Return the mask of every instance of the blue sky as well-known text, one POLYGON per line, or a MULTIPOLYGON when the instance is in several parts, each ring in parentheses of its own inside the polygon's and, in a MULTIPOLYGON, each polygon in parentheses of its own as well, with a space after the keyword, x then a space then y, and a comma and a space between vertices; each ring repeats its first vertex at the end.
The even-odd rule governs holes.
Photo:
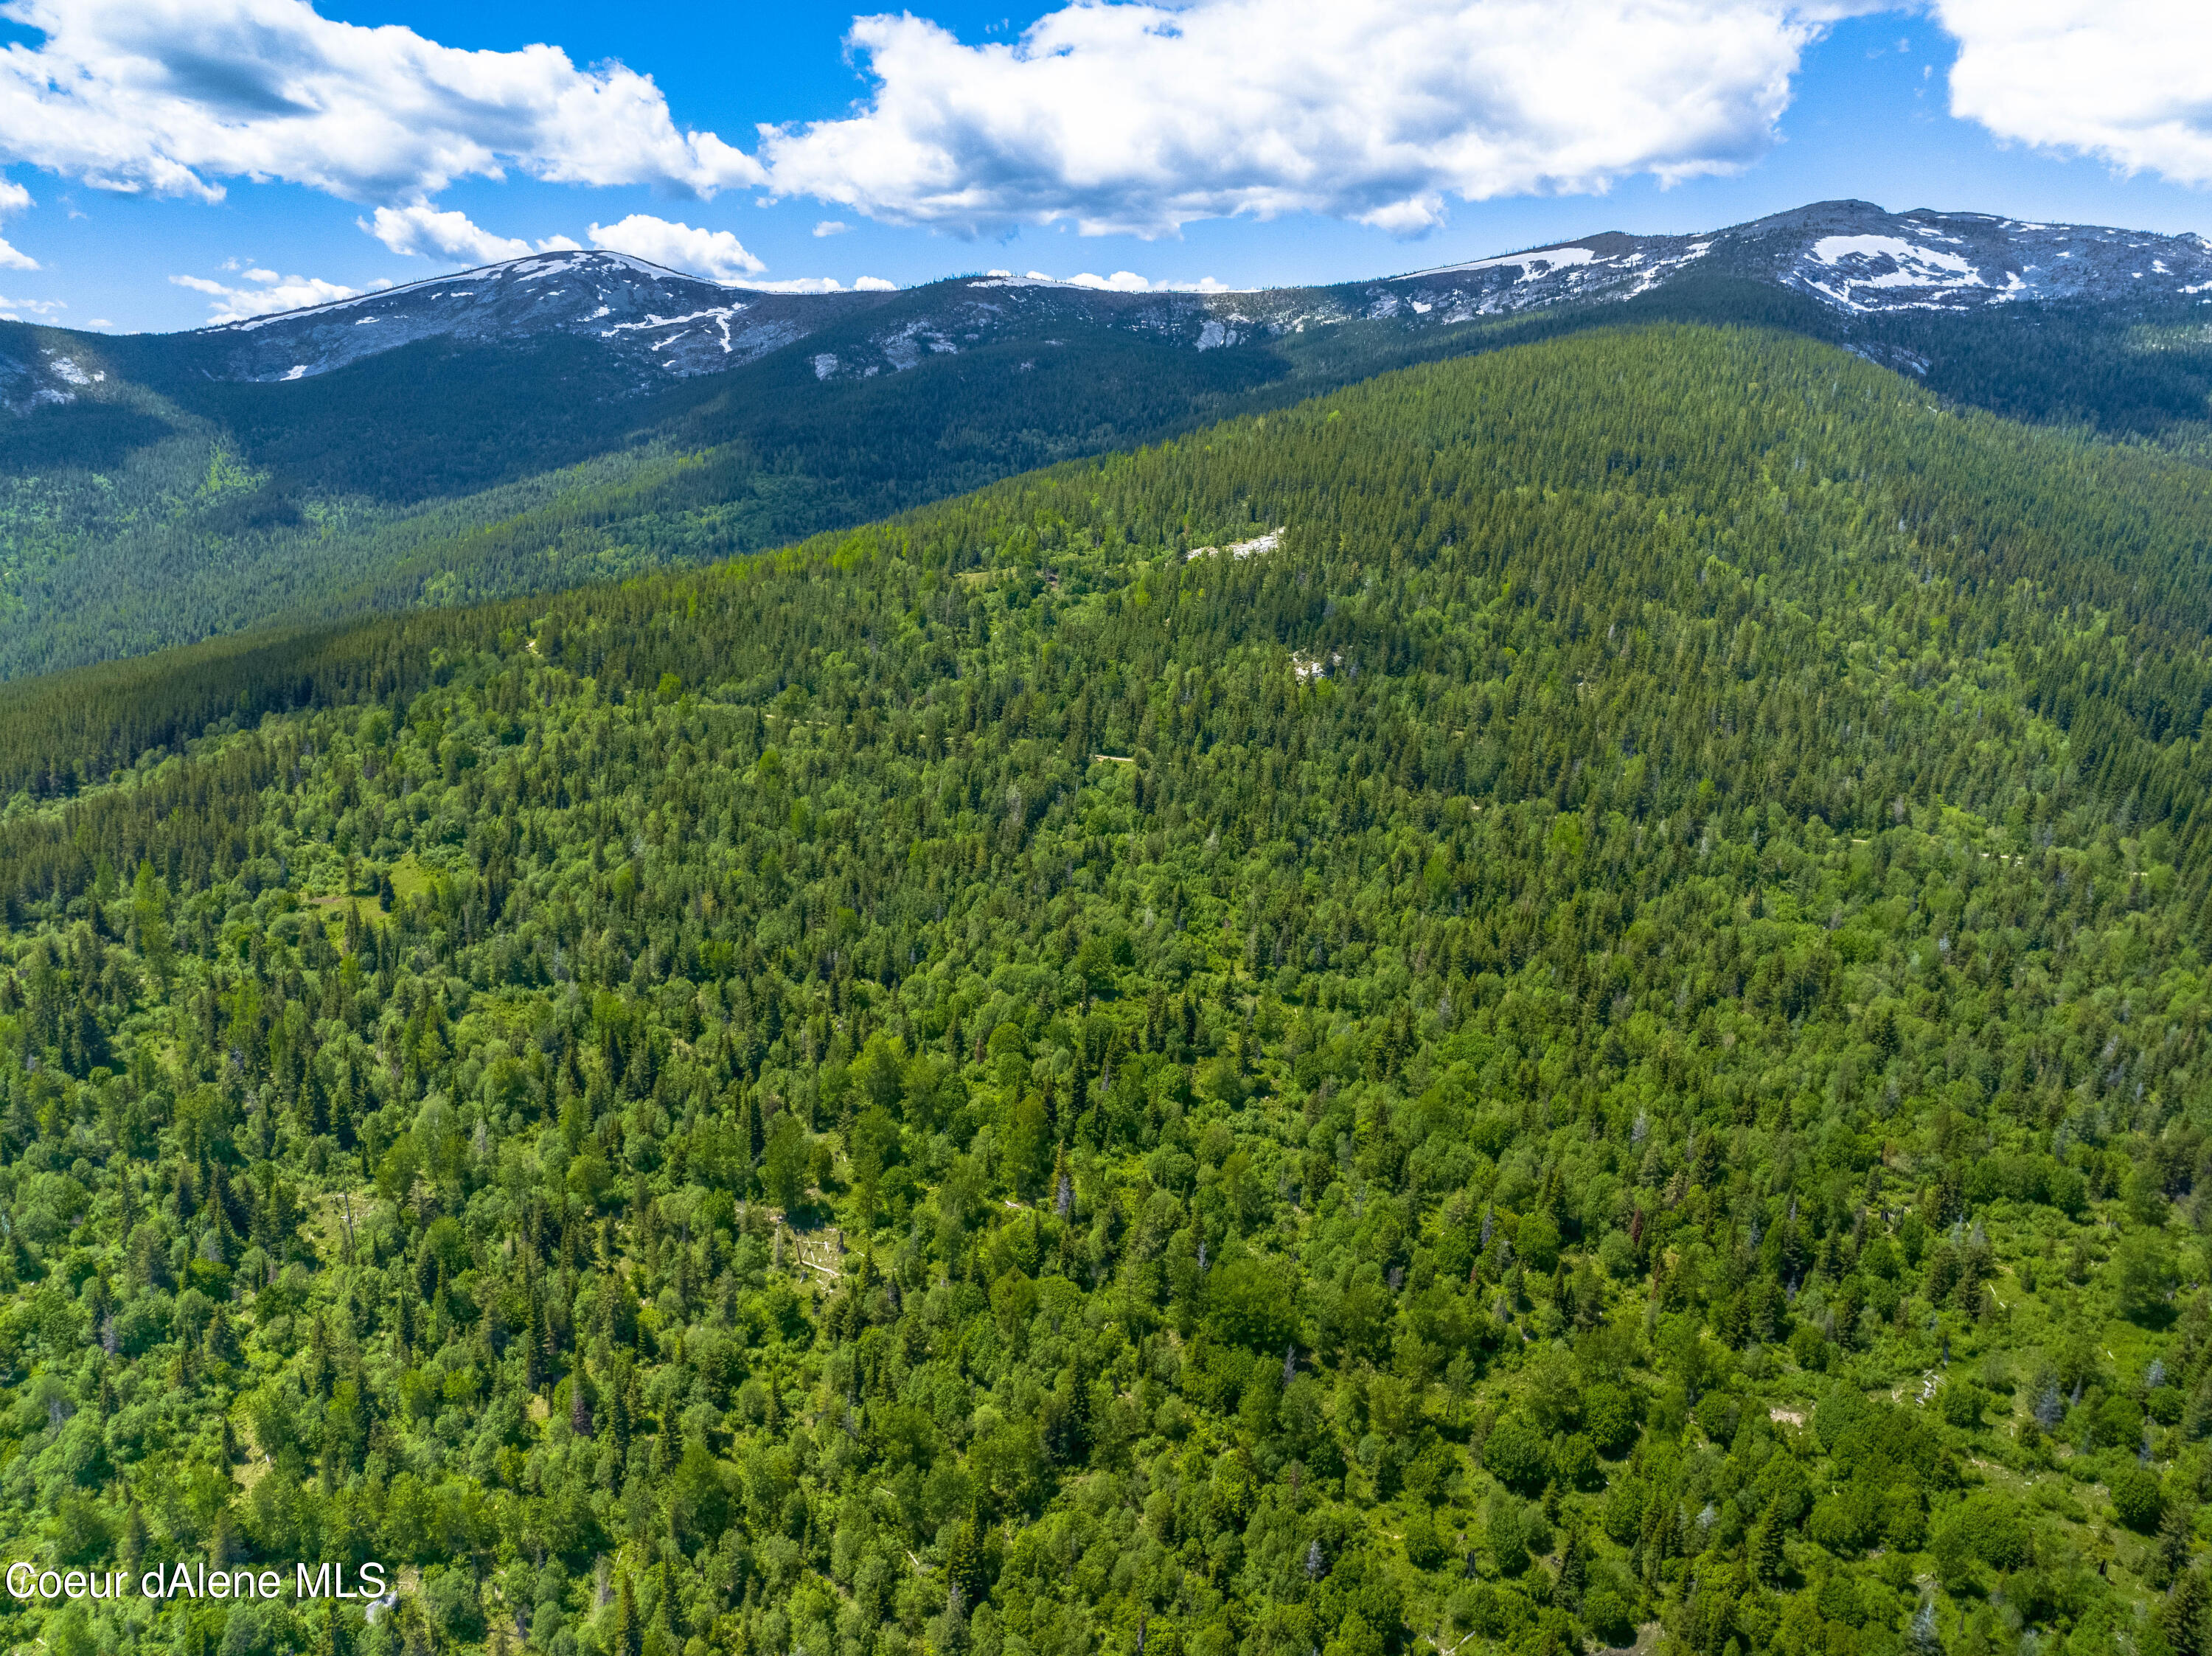
POLYGON ((1192 0, 1182 6, 929 4, 868 24, 850 6, 320 3, 288 0, 0 0, 1 312, 71 326, 169 330, 427 276, 549 241, 613 246, 729 280, 914 282, 988 267, 1237 287, 1333 281, 1422 267, 1607 229, 1692 231, 1829 197, 2178 231, 2212 230, 2205 186, 2212 179, 2212 9, 2126 0, 2047 0, 2031 25, 1997 0, 1942 0, 1904 9, 1776 0, 1192 0))

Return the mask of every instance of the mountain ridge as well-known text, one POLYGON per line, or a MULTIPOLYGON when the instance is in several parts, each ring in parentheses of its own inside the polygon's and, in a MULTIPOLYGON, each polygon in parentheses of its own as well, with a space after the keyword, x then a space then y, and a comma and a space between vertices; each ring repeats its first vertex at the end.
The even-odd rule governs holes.
POLYGON ((1264 412, 1398 367, 1614 323, 1692 321, 1807 334, 1911 376, 1936 401, 2212 456, 2212 347, 2203 325, 2212 261, 2203 239, 1918 209, 1902 215, 1847 200, 1817 203, 1699 236, 1638 237, 1616 232, 1358 282, 1240 292, 1118 291, 991 271, 891 292, 802 294, 729 288, 611 252, 544 253, 297 312, 176 334, 112 337, 0 323, 0 677, 49 670, 270 624, 550 589, 681 561, 732 555, 866 522, 1042 464, 1154 442, 1236 414, 1264 412))
MULTIPOLYGON (((629 371, 634 385, 723 372, 882 309, 893 312, 887 325, 823 356, 818 378, 863 377, 1024 331, 1024 323, 1064 319, 1146 333, 1203 351, 1364 319, 1415 331, 1581 300, 1620 301, 1667 288, 1697 270, 1746 278, 1808 297, 1846 319, 1917 311, 1968 312, 1999 305, 2212 303, 2212 246, 2203 238, 1921 208, 1894 215, 1869 202, 1844 199, 1813 203, 1708 232, 1644 235, 1613 230, 1395 275, 1338 282, 1201 292, 1167 289, 1133 293, 999 272, 950 277, 894 292, 783 293, 713 282, 607 250, 536 253, 304 308, 170 334, 124 336, 111 342, 139 371, 258 383, 309 378, 428 337, 517 344, 558 332, 591 339, 629 371)), ((89 387, 75 356, 50 352, 42 385, 40 364, 0 359, 0 399, 18 409, 73 399, 89 387)))

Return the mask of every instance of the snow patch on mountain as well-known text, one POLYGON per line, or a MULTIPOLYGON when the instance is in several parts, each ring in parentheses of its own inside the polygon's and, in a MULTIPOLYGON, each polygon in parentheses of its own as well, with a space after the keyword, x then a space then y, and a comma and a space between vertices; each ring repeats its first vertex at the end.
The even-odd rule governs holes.
POLYGON ((1603 261, 1589 247, 1564 246, 1532 252, 1495 257, 1469 263, 1457 269, 1470 271, 1512 266, 1523 271, 1519 281, 1538 281, 1559 270, 1603 261))
POLYGON ((1985 288, 1990 285, 1972 262, 1960 255, 1923 246, 1894 235, 1856 234, 1823 236, 1810 247, 1810 261, 1835 270, 1839 274, 1829 282, 1808 278, 1808 285, 1854 311, 1869 307, 1859 296, 1865 290, 1985 288))
POLYGON ((1868 286, 1938 285, 1947 279, 1958 282, 1983 285, 1979 272, 1962 257, 1918 246, 1892 235, 1826 236, 1814 244, 1811 256, 1819 262, 1832 265, 1887 261, 1892 269, 1881 275, 1860 279, 1868 286))

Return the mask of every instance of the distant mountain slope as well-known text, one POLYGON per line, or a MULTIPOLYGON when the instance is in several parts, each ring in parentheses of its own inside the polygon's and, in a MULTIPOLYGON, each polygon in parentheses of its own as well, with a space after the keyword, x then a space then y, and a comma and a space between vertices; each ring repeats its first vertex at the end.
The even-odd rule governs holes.
MULTIPOLYGON (((2170 457, 1932 406, 1898 379, 1836 352, 1772 334, 1661 326, 1600 331, 1468 363, 1431 365, 1136 454, 1102 457, 1024 476, 712 578, 738 581, 797 567, 824 572, 876 548, 956 574, 978 560, 1019 562, 1043 600, 1062 558, 1116 540, 1173 546, 1188 558, 1289 525, 1293 545, 1346 544, 1343 556, 1378 567, 1426 557, 1454 539, 1452 502, 1472 476, 1502 500, 1548 502, 1578 522, 1602 512, 1610 489, 1636 488, 1649 529, 1682 558, 1697 548, 1744 578, 1789 564, 1839 617, 1901 600, 1854 567, 1862 555, 1958 601, 1991 594, 1971 640, 1930 622, 1924 642, 1984 657, 2046 716, 2096 747, 2098 774, 2126 794, 2151 743, 2185 767, 2212 757, 2193 734, 2212 706, 2212 472, 2170 457), (2032 655, 2019 628, 2063 613, 2104 618, 2054 654, 2032 655), (1395 465, 1386 516, 1367 518, 1369 494, 1337 501, 1340 473, 1382 465, 1395 465), (1714 376, 1696 403, 1625 437, 1632 410, 1659 409, 1702 374, 1714 376), (1601 393, 1632 371, 1653 376, 1650 394, 1618 406, 1601 393), (1723 430, 1735 461, 1721 469, 1684 458, 1723 430), (1329 422, 1358 417, 1361 444, 1341 447, 1329 422), (1847 395, 1850 421, 1824 421, 1825 400, 1847 395), (1572 367, 1563 385, 1547 384, 1547 365, 1572 367), (1787 367, 1789 395, 1775 396, 1771 379, 1787 367), (1449 393, 1449 420, 1425 403, 1449 393)), ((524 637, 550 614, 570 640, 592 640, 579 666, 608 687, 652 688, 661 671, 708 672, 710 642, 629 635, 629 621, 659 603, 674 575, 641 585, 630 609, 600 588, 210 643, 126 664, 104 664, 0 690, 0 792, 65 792, 193 737, 210 720, 252 720, 295 705, 408 695, 507 633, 524 637)), ((1343 648, 1329 603, 1316 596, 1285 646, 1343 648)), ((2188 831, 2212 880, 2212 816, 2190 809, 2188 831)), ((1585 645, 1589 617, 1545 599, 1545 614, 1585 645)), ((628 506, 608 488, 605 516, 619 524, 628 506)))
MULTIPOLYGON (((861 321, 861 337, 814 359, 820 379, 908 368, 929 352, 957 352, 1039 322, 1133 330, 1204 351, 1361 319, 1392 319, 1410 331, 1577 300, 1637 298, 1706 270, 1771 283, 1853 316, 1976 309, 2008 303, 2140 303, 2212 294, 2212 246, 2204 239, 1924 210, 1892 215, 1867 203, 1826 202, 1702 235, 1637 236, 1616 233, 1360 283, 1220 294, 1131 294, 998 275, 929 284, 904 302, 892 293, 779 294, 714 284, 619 252, 583 252, 535 255, 313 308, 110 346, 135 376, 156 383, 185 374, 229 381, 273 382, 319 374, 422 339, 515 345, 560 335, 592 340, 646 380, 725 372, 842 323, 861 321)), ((70 397, 85 384, 74 362, 54 359, 44 388, 49 399, 70 397)))
POLYGON ((1920 311, 1965 312, 2001 304, 2130 303, 2189 298, 2212 291, 2212 244, 2196 235, 2172 237, 2106 227, 2027 222, 1979 214, 1917 211, 1892 215, 1868 203, 1842 201, 1817 203, 1700 236, 1642 237, 1613 234, 1399 278, 1462 304, 1520 308, 1570 299, 1638 296, 1702 271, 1747 278, 1797 292, 1848 315, 1883 315, 1920 311), (1512 283, 1501 289, 1498 276, 1508 271, 1512 283))
MULTIPOLYGON (((579 252, 535 255, 304 310, 185 333, 109 342, 105 346, 133 376, 157 385, 192 378, 261 383, 315 376, 426 338, 466 345, 536 343, 557 335, 592 341, 645 382, 723 372, 844 323, 862 324, 843 349, 813 358, 819 379, 907 369, 929 353, 954 353, 1040 323, 1131 331, 1198 349, 1226 349, 1361 319, 1392 320, 1410 332, 1579 300, 1637 298, 1709 272, 1768 282, 1851 316, 1972 311, 2003 304, 2143 304, 2212 294, 2212 245, 2201 238, 1925 210, 1892 215, 1868 203, 1826 202, 1701 235, 1638 236, 1615 233, 1364 282, 1246 292, 1133 294, 1000 275, 933 283, 904 297, 890 293, 780 294, 716 284, 617 252, 579 252)), ((10 400, 68 401, 88 383, 71 359, 15 364, 10 400)))
POLYGON ((417 340, 440 337, 466 343, 512 343, 558 334, 595 341, 610 355, 651 375, 703 373, 750 361, 814 331, 830 318, 881 303, 883 293, 787 295, 738 290, 616 252, 586 252, 534 255, 293 312, 230 323, 173 338, 194 369, 222 379, 284 380, 321 373, 417 340))
POLYGON ((994 273, 895 293, 773 294, 712 284, 616 253, 543 254, 301 312, 177 335, 112 338, 0 324, 0 676, 136 652, 288 616, 441 602, 569 584, 678 558, 727 555, 874 518, 1050 461, 1137 444, 1424 360, 1632 317, 1747 323, 1804 331, 1913 375, 1942 397, 2031 420, 2075 422, 2182 446, 2204 441, 2212 365, 2202 320, 2212 295, 2212 253, 2202 240, 1834 202, 1694 237, 1606 235, 1370 282, 1250 293, 1121 293, 994 273))

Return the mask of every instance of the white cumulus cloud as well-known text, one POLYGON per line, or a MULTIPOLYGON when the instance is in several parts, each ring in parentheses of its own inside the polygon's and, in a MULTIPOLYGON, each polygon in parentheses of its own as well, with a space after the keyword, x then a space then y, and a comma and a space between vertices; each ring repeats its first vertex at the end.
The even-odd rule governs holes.
POLYGON ((679 130, 652 79, 615 63, 579 69, 559 47, 537 44, 510 52, 451 49, 401 26, 362 27, 321 18, 305 0, 3 0, 0 15, 44 37, 0 51, 0 155, 113 189, 221 197, 225 179, 292 181, 362 202, 416 202, 463 177, 504 178, 510 169, 546 180, 598 185, 647 183, 698 195, 764 181, 758 163, 709 132, 679 130))
POLYGON ((21 323, 27 314, 35 318, 51 318, 66 307, 66 301, 56 300, 19 300, 0 297, 0 320, 21 323))
POLYGON ((769 293, 818 294, 853 292, 897 292, 897 284, 886 279, 866 275, 854 280, 849 290, 839 278, 830 276, 809 276, 769 280, 748 280, 732 284, 751 291, 769 293))
POLYGON ((1066 279, 1072 285, 1109 291, 1128 292, 1151 292, 1152 285, 1149 280, 1133 272, 1121 270, 1107 277, 1101 277, 1093 273, 1083 272, 1066 279))
POLYGON ((709 231, 642 214, 633 214, 611 227, 592 223, 588 231, 594 246, 724 282, 757 273, 767 268, 729 231, 709 231))
POLYGON ((527 254, 580 250, 580 244, 560 234, 539 239, 535 244, 485 231, 459 210, 441 210, 420 203, 403 208, 379 207, 371 218, 356 220, 358 225, 394 252, 407 256, 435 256, 471 264, 482 264, 522 257, 527 254))
MULTIPOLYGON (((1316 212, 1415 236, 1444 223, 1455 201, 1599 191, 1634 176, 1668 183, 1742 170, 1771 149, 1805 48, 1836 18, 1871 10, 1928 11, 1960 40, 1953 110, 2006 137, 2212 184, 2212 7, 2165 0, 1059 0, 1016 39, 971 45, 915 11, 858 16, 848 40, 873 88, 848 116, 761 127, 757 158, 709 131, 682 128, 651 76, 615 62, 579 64, 552 44, 487 52, 452 48, 404 26, 362 27, 319 15, 311 0, 0 0, 17 38, 0 47, 0 164, 31 165, 109 189, 220 198, 234 181, 289 181, 361 203, 363 227, 399 253, 481 262, 533 250, 433 203, 457 179, 519 177, 595 186, 647 185, 680 199, 741 187, 823 203, 817 237, 841 234, 856 215, 968 235, 1056 222, 1096 234, 1170 235, 1200 218, 1316 212)), ((729 282, 765 269, 734 236, 638 213, 590 232, 592 242, 729 282)), ((2 240, 0 266, 36 267, 2 240)), ((1071 279, 1133 290, 1120 273, 1071 279)))
MULTIPOLYGON (((172 275, 169 279, 173 284, 210 296, 210 321, 215 323, 232 322, 352 298, 366 291, 322 279, 284 275, 270 269, 254 268, 242 272, 250 287, 234 286, 193 275, 172 275)), ((386 282, 371 283, 371 289, 390 286, 386 282)))
MULTIPOLYGON (((27 188, 10 180, 0 178, 0 216, 25 210, 35 204, 27 188)), ((40 268, 36 260, 15 247, 3 239, 0 239, 0 267, 33 270, 40 268)))
POLYGON ((435 254, 476 265, 521 257, 533 251, 526 241, 484 231, 459 210, 440 211, 426 203, 401 208, 379 206, 372 217, 356 222, 395 253, 410 256, 435 254))
POLYGON ((2097 156, 2127 172, 2148 171, 2190 185, 2212 185, 2212 7, 2170 0, 1936 0, 1936 17, 1960 44, 1950 81, 1952 113, 1979 123, 2001 137, 2041 148, 2097 156))
MULTIPOLYGON (((1192 282, 1148 279, 1133 271, 1120 270, 1105 278, 1087 271, 1061 279, 1040 270, 1027 271, 1027 280, 1104 290, 1131 293, 1163 292, 1228 293, 1235 290, 1211 276, 1192 282)), ((1007 277, 1012 272, 996 270, 986 273, 994 277, 1007 277)))
POLYGON ((1443 222, 1450 199, 1602 190, 1632 174, 1671 182, 1742 168, 1770 148, 1802 51, 1827 17, 1859 7, 1828 0, 1396 0, 1358 7, 1332 0, 1192 0, 1180 7, 1078 0, 1039 19, 1016 43, 973 45, 912 13, 858 18, 848 40, 877 82, 868 106, 849 118, 764 129, 761 152, 777 191, 840 203, 880 219, 973 234, 1011 225, 1070 221, 1086 233, 1158 236, 1201 217, 1314 211, 1415 234, 1443 222))

